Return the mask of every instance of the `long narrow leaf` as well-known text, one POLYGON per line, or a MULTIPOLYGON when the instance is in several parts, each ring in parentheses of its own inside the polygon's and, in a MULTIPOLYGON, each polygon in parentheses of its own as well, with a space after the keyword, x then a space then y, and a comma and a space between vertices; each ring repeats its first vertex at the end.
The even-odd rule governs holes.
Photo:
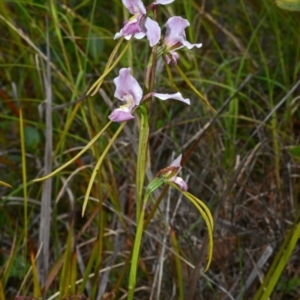
POLYGON ((283 271, 287 264, 292 253, 295 248, 300 237, 300 212, 295 221, 294 226, 290 230, 277 253, 271 266, 262 284, 257 292, 254 297, 254 300, 268 300, 273 291, 283 271))
POLYGON ((108 144, 100 157, 92 173, 91 177, 89 181, 89 185, 88 185, 84 200, 82 210, 82 214, 83 216, 87 205, 90 193, 96 176, 105 157, 112 144, 113 144, 117 137, 124 127, 126 123, 127 122, 123 122, 118 129, 114 135, 110 140, 108 144))
POLYGON ((2 185, 9 188, 11 188, 13 187, 9 184, 0 180, 0 185, 2 185))
POLYGON ((71 283, 71 278, 72 278, 71 274, 72 260, 72 254, 73 234, 73 221, 71 221, 69 229, 68 236, 65 253, 64 254, 64 259, 62 272, 60 278, 60 295, 63 296, 67 296, 69 293, 69 287, 71 283))
POLYGON ((186 75, 181 69, 178 65, 175 65, 176 69, 179 73, 180 75, 185 81, 188 85, 196 94, 199 98, 203 100, 203 101, 212 112, 216 113, 216 111, 211 105, 207 99, 199 92, 191 82, 186 75))
POLYGON ((178 284, 177 284, 179 295, 178 299, 180 300, 184 300, 184 296, 183 279, 183 272, 179 255, 180 255, 179 247, 175 232, 174 230, 171 230, 170 235, 171 233, 171 239, 172 245, 176 254, 177 255, 173 255, 174 257, 176 269, 177 281, 178 284))
POLYGON ((213 252, 213 219, 211 214, 209 210, 203 202, 194 196, 187 192, 183 192, 183 193, 194 205, 199 211, 201 215, 205 221, 208 228, 209 245, 208 250, 208 259, 207 264, 205 270, 206 271, 208 270, 212 260, 213 252))
POLYGON ((40 287, 38 273, 36 263, 36 259, 34 254, 32 250, 30 252, 30 257, 32 269, 33 280, 34 292, 34 297, 38 297, 37 298, 41 297, 41 289, 40 287))
POLYGON ((62 166, 57 169, 51 173, 43 177, 39 178, 33 180, 33 182, 37 182, 42 181, 46 179, 55 175, 78 159, 78 158, 90 148, 106 130, 109 126, 111 123, 111 121, 105 125, 105 126, 87 145, 76 155, 70 160, 62 166))
POLYGON ((111 66, 104 70, 104 72, 100 77, 92 86, 88 91, 87 94, 92 96, 96 94, 101 86, 102 83, 104 79, 114 68, 119 62, 124 55, 131 43, 131 39, 126 45, 121 53, 114 61, 111 66))
POLYGON ((213 218, 208 208, 203 201, 202 201, 193 195, 188 192, 184 192, 175 184, 171 182, 167 181, 167 183, 179 191, 189 200, 193 203, 195 207, 199 210, 200 214, 203 218, 206 223, 208 230, 209 243, 208 252, 208 259, 205 271, 207 271, 210 265, 212 260, 213 250, 213 231, 214 227, 213 218))

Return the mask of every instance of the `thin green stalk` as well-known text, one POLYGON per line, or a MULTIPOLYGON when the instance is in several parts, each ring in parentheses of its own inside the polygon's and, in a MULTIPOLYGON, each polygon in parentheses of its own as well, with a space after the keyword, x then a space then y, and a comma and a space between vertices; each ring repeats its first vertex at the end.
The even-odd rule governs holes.
POLYGON ((198 210, 200 214, 203 218, 206 224, 208 232, 209 245, 208 250, 208 259, 205 270, 204 269, 205 273, 209 268, 212 261, 213 251, 213 237, 214 223, 213 218, 210 211, 203 201, 199 199, 192 194, 191 193, 182 191, 175 183, 168 181, 167 183, 183 194, 198 210))
POLYGON ((73 85, 73 79, 71 67, 69 60, 70 58, 70 54, 69 56, 65 47, 66 44, 63 39, 60 28, 61 24, 61 20, 59 20, 56 1, 52 0, 51 0, 49 4, 50 12, 51 10, 51 15, 52 19, 51 22, 54 28, 55 34, 57 38, 60 45, 65 64, 65 69, 66 75, 68 76, 69 82, 70 80, 73 85))
POLYGON ((11 188, 13 187, 9 184, 0 180, 0 185, 10 188, 11 188))
MULTIPOLYGON (((95 0, 93 3, 91 13, 91 18, 89 23, 88 31, 88 35, 86 36, 90 37, 91 35, 92 27, 93 21, 94 23, 94 18, 95 14, 96 6, 97 1, 95 0)), ((86 45, 86 52, 84 57, 84 61, 83 66, 84 64, 83 70, 85 74, 87 67, 88 55, 90 44, 90 40, 88 37, 86 45)))
POLYGON ((179 259, 180 251, 177 238, 175 233, 174 230, 171 230, 171 239, 172 245, 176 254, 174 257, 176 267, 177 281, 179 295, 178 298, 180 300, 184 300, 184 296, 183 279, 183 272, 180 259, 180 257, 179 259))
MULTIPOLYGON (((82 214, 83 216, 87 205, 90 193, 91 190, 96 176, 99 171, 101 165, 107 153, 111 146, 115 141, 118 136, 124 127, 126 123, 127 122, 123 122, 118 129, 114 135, 110 140, 96 164, 96 165, 92 173, 87 189, 84 200, 82 210, 82 214)), ((110 124, 111 122, 107 123, 110 124)))
MULTIPOLYGON (((142 205, 143 189, 146 170, 147 155, 149 135, 149 121, 148 117, 149 107, 149 102, 141 104, 138 108, 139 115, 140 119, 139 129, 139 136, 138 155, 137 160, 136 183, 136 222, 138 223, 140 217, 140 213, 142 205)), ((150 68, 150 73, 149 92, 153 92, 154 88, 156 67, 157 50, 157 46, 152 47, 152 57, 149 59, 153 61, 152 62, 150 68)), ((154 11, 155 16, 156 18, 156 11, 154 11)), ((146 74, 148 71, 146 69, 146 74)))
POLYGON ((30 251, 30 256, 32 271, 33 289, 33 293, 34 297, 36 297, 40 298, 42 294, 40 285, 39 280, 38 272, 36 262, 36 258, 33 253, 34 252, 30 251))
POLYGON ((211 105, 207 99, 201 94, 191 82, 186 75, 181 69, 178 65, 175 65, 176 70, 177 70, 180 75, 185 81, 191 89, 206 105, 212 112, 216 113, 216 111, 211 105))
POLYGON ((144 228, 144 223, 145 211, 148 199, 150 194, 159 187, 163 184, 163 179, 159 178, 155 178, 149 185, 147 188, 144 199, 142 210, 140 213, 140 215, 139 219, 137 223, 137 229, 133 248, 131 264, 129 277, 128 292, 128 300, 132 300, 134 296, 134 291, 136 283, 136 278, 138 265, 139 255, 141 245, 142 235, 144 228))
POLYGON ((68 236, 66 243, 66 247, 64 255, 64 261, 62 270, 59 282, 59 287, 60 297, 63 297, 68 295, 69 291, 69 286, 71 279, 71 274, 72 258, 73 238, 73 231, 74 221, 72 220, 69 227, 68 236))
POLYGON ((256 293, 253 299, 256 300, 268 300, 274 290, 277 283, 293 252, 295 248, 300 237, 300 214, 299 212, 292 227, 286 236, 283 242, 274 259, 272 264, 259 289, 256 293))
POLYGON ((101 225, 104 224, 104 215, 102 207, 102 203, 99 203, 99 207, 100 207, 99 211, 98 228, 99 231, 98 236, 97 251, 96 249, 97 256, 96 254, 94 264, 93 266, 94 278, 91 290, 90 299, 96 299, 98 286, 96 283, 99 281, 102 258, 103 248, 103 243, 104 227, 101 225))
POLYGON ((24 207, 24 257, 24 261, 26 261, 27 253, 28 225, 28 211, 27 213, 28 207, 28 201, 27 186, 27 182, 26 161, 26 157, 25 153, 26 153, 25 147, 24 126, 22 109, 20 107, 19 112, 19 116, 20 136, 21 149, 22 163, 22 175, 23 187, 24 207))
POLYGON ((72 163, 91 147, 98 139, 102 134, 108 128, 111 123, 111 121, 110 120, 102 129, 82 150, 76 155, 66 163, 62 166, 57 169, 51 173, 43 177, 33 180, 33 182, 37 182, 42 181, 48 178, 53 176, 58 173, 62 170, 68 166, 72 163))
POLYGON ((6 300, 4 293, 4 289, 3 288, 1 280, 0 283, 0 299, 6 300))
POLYGON ((71 260, 71 264, 70 281, 70 292, 71 294, 75 294, 76 292, 76 288, 77 270, 77 263, 78 265, 77 256, 77 252, 74 250, 72 254, 71 260))
POLYGON ((85 288, 90 286, 89 280, 89 276, 93 271, 94 262, 96 261, 98 254, 99 245, 99 241, 98 239, 96 240, 90 255, 89 256, 87 265, 85 269, 85 270, 80 287, 79 286, 78 293, 80 294, 84 292, 85 288))
POLYGON ((129 277, 128 294, 128 300, 133 300, 134 298, 134 291, 136 283, 137 269, 138 267, 139 255, 141 244, 143 230, 144 222, 145 211, 147 200, 145 199, 142 211, 140 212, 140 216, 138 221, 137 224, 137 229, 135 237, 134 245, 133 250, 131 264, 129 277))
POLYGON ((142 204, 143 190, 145 174, 147 155, 149 131, 148 109, 145 103, 139 106, 138 110, 140 118, 139 131, 138 157, 137 158, 136 182, 136 221, 138 224, 139 218, 140 220, 140 215, 142 204))
POLYGON ((113 61, 114 55, 112 54, 116 54, 117 49, 119 48, 123 40, 122 38, 116 46, 109 59, 105 69, 103 73, 100 77, 92 86, 88 91, 87 94, 92 96, 96 94, 101 86, 102 83, 104 79, 114 68, 119 62, 126 52, 132 41, 132 39, 128 41, 128 42, 124 48, 119 56, 114 60, 113 61))

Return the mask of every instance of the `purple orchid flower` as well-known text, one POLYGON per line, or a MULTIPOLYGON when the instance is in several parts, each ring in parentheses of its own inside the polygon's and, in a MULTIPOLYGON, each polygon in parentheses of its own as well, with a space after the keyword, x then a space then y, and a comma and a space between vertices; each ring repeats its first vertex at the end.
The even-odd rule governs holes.
POLYGON ((176 175, 180 172, 180 171, 182 168, 180 164, 182 157, 181 153, 171 164, 171 165, 166 168, 162 169, 157 175, 159 175, 163 174, 165 177, 167 181, 169 181, 173 182, 179 186, 181 190, 186 191, 187 191, 188 187, 187 183, 180 177, 176 175))
POLYGON ((181 17, 176 16, 174 17, 169 18, 166 24, 166 32, 163 43, 165 44, 166 49, 169 54, 170 55, 165 55, 168 64, 171 62, 175 64, 177 64, 177 59, 178 61, 179 56, 175 50, 177 50, 181 48, 186 47, 191 50, 194 47, 200 48, 202 45, 202 43, 194 44, 192 44, 186 40, 185 29, 185 28, 189 26, 190 24, 187 20, 181 17), (168 56, 171 55, 171 58, 168 56))
MULTIPOLYGON (((118 108, 113 110, 109 117, 110 120, 116 122, 121 122, 130 120, 134 118, 132 114, 133 109, 139 105, 143 97, 143 93, 141 88, 137 81, 130 73, 130 68, 122 68, 119 72, 119 76, 114 79, 114 81, 116 88, 114 96, 120 100, 125 102, 126 104, 118 108)), ((189 105, 191 101, 182 97, 181 93, 177 92, 179 93, 171 94, 151 93, 144 97, 144 99, 154 96, 162 100, 174 99, 185 103, 189 105)))
POLYGON ((121 122, 129 120, 134 118, 132 114, 133 108, 139 105, 141 101, 143 94, 142 90, 140 86, 136 80, 130 73, 130 68, 122 68, 119 72, 119 76, 114 79, 114 83, 116 86, 116 88, 114 96, 120 100, 126 102, 126 104, 116 109, 110 114, 109 119, 116 122, 121 122))
MULTIPOLYGON (((142 1, 140 0, 122 0, 123 4, 129 11, 133 16, 129 20, 124 22, 124 25, 120 32, 116 33, 114 39, 124 36, 128 40, 134 35, 135 38, 140 39, 146 36, 149 41, 150 46, 152 47, 157 44, 160 39, 161 34, 161 30, 157 22, 146 16, 147 11, 142 1)), ((155 5, 159 4, 163 5, 168 4, 175 0, 157 0, 151 5, 155 5)))
POLYGON ((187 183, 180 177, 177 176, 178 172, 179 173, 182 168, 180 164, 182 157, 181 153, 171 164, 170 166, 173 167, 177 168, 177 170, 175 174, 171 177, 172 178, 167 179, 173 182, 179 186, 183 191, 187 191, 188 187, 187 183))

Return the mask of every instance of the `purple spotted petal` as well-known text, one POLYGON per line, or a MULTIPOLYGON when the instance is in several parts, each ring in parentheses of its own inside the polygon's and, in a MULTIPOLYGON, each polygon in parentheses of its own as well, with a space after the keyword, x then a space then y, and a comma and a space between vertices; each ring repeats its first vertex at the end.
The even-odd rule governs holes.
POLYGON ((128 9, 131 14, 138 14, 136 13, 142 14, 146 14, 146 10, 144 5, 142 1, 140 0, 122 0, 123 5, 128 9))
POLYGON ((127 107, 119 107, 121 108, 114 109, 111 114, 110 114, 108 118, 112 121, 115 122, 121 122, 130 120, 134 118, 134 117, 131 112, 131 110, 127 107))
POLYGON ((180 101, 185 103, 189 105, 190 105, 190 99, 186 98, 186 99, 182 97, 181 93, 177 92, 179 93, 171 94, 154 93, 153 92, 153 96, 154 96, 160 99, 161 100, 167 100, 172 99, 180 101))
POLYGON ((188 187, 187 183, 180 177, 175 176, 169 180, 173 182, 176 184, 180 187, 181 190, 186 191, 187 191, 188 187))
POLYGON ((132 105, 135 106, 139 105, 143 95, 142 89, 136 80, 130 73, 130 68, 121 68, 119 72, 119 76, 114 79, 114 82, 116 86, 116 90, 114 96, 120 100, 123 101, 127 101, 129 96, 132 100, 133 101, 132 105))

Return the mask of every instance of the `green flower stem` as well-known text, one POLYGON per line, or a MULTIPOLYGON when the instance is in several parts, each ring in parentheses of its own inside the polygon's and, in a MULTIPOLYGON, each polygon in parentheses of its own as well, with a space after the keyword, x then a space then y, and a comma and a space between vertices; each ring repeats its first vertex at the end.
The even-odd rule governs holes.
MULTIPOLYGON (((21 108, 19 110, 19 116, 20 124, 19 122, 20 130, 20 137, 21 147, 22 167, 22 175, 23 187, 24 207, 24 262, 26 259, 27 253, 28 233, 28 206, 27 181, 26 160, 26 155, 24 131, 24 125, 23 112, 21 108)), ((9 186, 8 184, 5 186, 9 186)))
POLYGON ((140 212, 140 216, 139 220, 137 224, 137 229, 135 238, 133 251, 132 256, 130 271, 129 277, 128 294, 128 300, 133 300, 134 298, 134 291, 136 283, 137 270, 138 266, 139 255, 141 244, 143 229, 144 220, 145 212, 146 202, 145 200, 142 211, 140 212))
MULTIPOLYGON (((145 209, 148 198, 152 190, 152 188, 155 189, 163 182, 159 180, 154 180, 154 186, 146 191, 145 197, 143 203, 143 192, 144 182, 146 171, 147 153, 148 149, 149 131, 149 122, 148 115, 150 102, 144 102, 139 106, 137 110, 140 118, 139 129, 139 139, 137 163, 136 178, 136 214, 137 230, 135 238, 131 265, 129 278, 128 295, 128 300, 132 300, 134 296, 134 290, 136 283, 136 277, 138 265, 139 255, 143 230, 144 223, 145 209)), ((156 63, 157 51, 157 46, 152 47, 152 60, 150 70, 149 83, 149 92, 153 92, 155 80, 156 63)), ((149 81, 146 78, 147 83, 149 81)), ((148 87, 146 82, 146 84, 147 89, 148 87)), ((146 73, 148 72, 146 69, 146 73)))
POLYGON ((149 130, 148 109, 146 104, 144 103, 138 107, 138 111, 140 119, 139 130, 139 136, 138 155, 137 160, 136 183, 136 222, 140 221, 140 216, 142 204, 143 190, 145 174, 147 157, 149 130))
MULTIPOLYGON (((136 223, 139 220, 142 203, 143 191, 144 181, 146 170, 147 155, 149 135, 149 122, 148 115, 150 103, 148 101, 143 103, 138 107, 138 111, 140 119, 139 141, 138 150, 137 166, 136 177, 136 223)), ((150 68, 149 87, 149 92, 153 92, 155 79, 156 64, 157 50, 157 46, 152 47, 152 56, 150 59, 151 64, 150 68)), ((146 69, 146 73, 148 72, 146 69)))

